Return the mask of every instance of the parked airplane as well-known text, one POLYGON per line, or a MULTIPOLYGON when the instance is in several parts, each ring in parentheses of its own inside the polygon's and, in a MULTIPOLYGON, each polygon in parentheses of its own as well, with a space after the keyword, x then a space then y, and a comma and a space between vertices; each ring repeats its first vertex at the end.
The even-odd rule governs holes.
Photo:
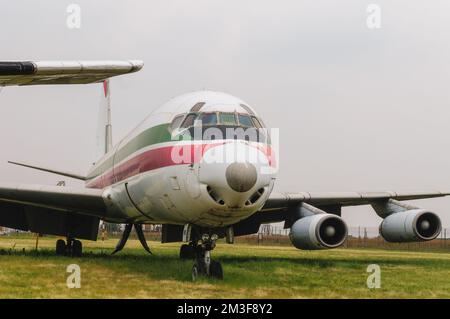
MULTIPOLYGON (((419 192, 319 193, 300 192, 294 193, 273 193, 277 165, 276 156, 268 131, 255 110, 242 100, 224 93, 205 91, 186 94, 171 100, 152 113, 136 128, 116 145, 112 146, 108 82, 104 82, 105 102, 102 136, 104 156, 93 165, 86 176, 18 163, 13 163, 85 181, 85 188, 77 188, 37 185, 0 185, 0 226, 67 237, 66 241, 59 239, 56 244, 56 254, 78 256, 82 253, 81 239, 96 240, 100 221, 127 224, 125 231, 114 252, 120 251, 124 247, 133 225, 144 248, 149 251, 142 229, 142 224, 162 224, 162 243, 185 241, 180 250, 180 257, 195 259, 192 274, 194 279, 199 275, 223 278, 222 264, 209 258, 218 238, 226 238, 227 243, 233 243, 233 237, 256 233, 263 223, 284 222, 284 228, 290 228, 290 238, 295 248, 313 250, 339 247, 347 238, 347 227, 341 216, 342 206, 371 205, 382 220, 379 233, 389 242, 427 241, 436 238, 442 229, 439 217, 431 211, 415 207, 401 201, 447 196, 448 192, 419 192)), ((67 61, 63 62, 0 62, 0 86, 22 85, 83 84, 101 82, 113 76, 139 71, 144 65, 139 61, 67 61)))

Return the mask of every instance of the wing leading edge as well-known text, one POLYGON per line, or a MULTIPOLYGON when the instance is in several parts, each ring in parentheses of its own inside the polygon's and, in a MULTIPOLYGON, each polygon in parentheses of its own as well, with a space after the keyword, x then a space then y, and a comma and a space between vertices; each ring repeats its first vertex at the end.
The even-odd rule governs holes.
POLYGON ((275 210, 297 205, 303 202, 314 205, 329 205, 350 206, 367 205, 376 201, 392 199, 401 201, 406 200, 414 200, 449 196, 450 192, 439 191, 419 192, 392 192, 387 192, 319 192, 277 193, 272 193, 268 200, 266 202, 262 210, 275 210))
MULTIPOLYGON (((380 204, 382 209, 381 213, 384 214, 386 209, 385 205, 389 203, 397 205, 396 201, 414 200, 449 196, 450 192, 434 191, 429 192, 322 192, 317 193, 309 192, 287 193, 272 193, 260 211, 246 219, 233 226, 235 236, 253 234, 257 232, 262 224, 284 222, 286 228, 290 228, 297 215, 297 208, 303 204, 310 205, 322 211, 330 214, 341 215, 341 208, 347 206, 370 205, 376 209, 380 204)), ((380 216, 380 210, 376 213, 380 216)), ((402 210, 406 205, 402 205, 402 210)))

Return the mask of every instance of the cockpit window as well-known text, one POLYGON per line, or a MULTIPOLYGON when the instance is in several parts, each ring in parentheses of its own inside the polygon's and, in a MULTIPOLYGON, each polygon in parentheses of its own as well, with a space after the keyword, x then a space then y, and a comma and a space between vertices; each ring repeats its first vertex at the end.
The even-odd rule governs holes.
POLYGON ((263 122, 257 117, 246 113, 230 112, 209 111, 207 112, 191 112, 186 115, 182 114, 176 116, 170 125, 171 132, 183 140, 204 140, 227 139, 253 141, 263 143, 270 142, 270 138, 262 129, 264 126, 263 122), (198 136, 197 132, 202 132, 198 136), (197 124, 197 128, 193 127, 197 124))
POLYGON ((248 106, 244 104, 240 104, 240 106, 246 110, 249 114, 254 115, 255 115, 253 111, 248 106))
POLYGON ((179 127, 181 123, 181 122, 183 119, 184 115, 177 115, 173 120, 170 126, 170 131, 172 131, 179 127))
POLYGON ((236 120, 235 114, 233 113, 220 113, 219 118, 220 116, 220 124, 223 125, 237 125, 236 120))
POLYGON ((251 118, 252 118, 253 123, 256 128, 263 128, 263 127, 260 122, 256 117, 252 116, 251 118))
POLYGON ((203 113, 201 116, 202 125, 216 125, 217 123, 217 114, 215 113, 203 113))
POLYGON ((199 112, 202 107, 207 103, 203 102, 200 102, 198 103, 197 103, 192 107, 190 111, 193 112, 199 112))
POLYGON ((192 113, 187 115, 181 126, 181 128, 188 128, 194 125, 194 122, 197 117, 197 114, 194 114, 192 113))
POLYGON ((170 130, 173 131, 178 128, 185 129, 190 128, 194 126, 196 120, 200 120, 203 126, 227 127, 231 126, 232 127, 257 128, 257 129, 265 127, 262 121, 255 116, 243 113, 219 112, 207 112, 203 113, 190 113, 186 116, 183 114, 177 115, 172 121, 170 125, 170 130))
POLYGON ((239 124, 242 126, 248 127, 252 127, 254 126, 250 117, 250 116, 243 114, 238 114, 239 124))

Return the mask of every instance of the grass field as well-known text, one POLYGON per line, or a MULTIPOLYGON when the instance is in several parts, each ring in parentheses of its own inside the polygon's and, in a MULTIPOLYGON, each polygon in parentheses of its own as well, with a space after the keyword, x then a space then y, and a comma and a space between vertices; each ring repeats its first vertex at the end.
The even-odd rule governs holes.
POLYGON ((195 282, 191 282, 192 261, 183 261, 178 259, 179 244, 164 244, 149 242, 155 254, 147 255, 136 240, 130 240, 123 251, 114 256, 109 255, 117 240, 93 242, 83 242, 85 255, 81 258, 58 257, 54 255, 55 238, 39 238, 39 251, 34 251, 35 239, 31 237, 20 238, 10 237, 0 237, 0 298, 450 298, 450 253, 424 253, 389 251, 366 249, 343 249, 307 252, 288 247, 219 244, 212 256, 221 261, 224 267, 225 279, 221 281, 203 278, 195 282), (69 289, 66 284, 67 275, 66 266, 75 263, 81 267, 81 288, 69 289), (366 283, 368 274, 366 270, 369 264, 378 264, 381 268, 381 289, 368 289, 366 283))

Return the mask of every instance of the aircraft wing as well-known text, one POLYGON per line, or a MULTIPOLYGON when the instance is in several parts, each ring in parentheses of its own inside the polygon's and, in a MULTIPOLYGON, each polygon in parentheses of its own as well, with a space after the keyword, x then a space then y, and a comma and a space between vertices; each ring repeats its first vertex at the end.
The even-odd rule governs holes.
POLYGON ((143 66, 143 62, 131 60, 129 61, 33 61, 11 62, 0 62, 0 86, 33 85, 70 84, 85 84, 99 82, 111 77, 139 71, 143 66))
POLYGON ((285 222, 285 227, 289 228, 293 218, 296 213, 296 207, 304 203, 311 205, 324 212, 341 216, 341 208, 346 206, 371 205, 382 203, 391 199, 398 201, 423 199, 449 196, 450 192, 433 191, 429 192, 335 192, 321 192, 317 193, 309 192, 287 193, 272 193, 261 210, 248 218, 234 225, 234 235, 239 236, 257 233, 261 224, 285 222))
MULTIPOLYGON (((34 185, 8 185, 0 184, 0 226, 39 233, 56 235, 74 238, 96 240, 100 218, 104 217, 106 213, 106 207, 101 190, 82 188, 78 189, 66 187, 34 185)), ((143 61, 32 61, 0 62, 0 88, 6 86, 69 84, 85 84, 99 82, 111 77, 139 71, 143 66, 143 61)), ((85 181, 85 177, 69 173, 52 170, 24 164, 14 163, 24 166, 75 178, 85 181)))
POLYGON ((100 217, 104 215, 106 208, 102 195, 103 191, 99 189, 79 188, 74 188, 58 186, 34 185, 18 185, 0 184, 0 202, 11 202, 19 204, 54 209, 64 211, 75 211, 100 217))
POLYGON ((50 234, 85 239, 96 240, 99 222, 100 218, 104 217, 106 210, 106 205, 102 196, 102 190, 82 188, 73 188, 58 186, 28 185, 16 185, 0 184, 0 226, 6 227, 39 233, 50 234))
POLYGON ((450 192, 436 191, 430 191, 426 192, 320 192, 316 193, 312 192, 284 193, 272 193, 266 202, 262 210, 274 210, 281 209, 297 205, 303 202, 314 205, 320 206, 325 205, 351 206, 366 205, 370 204, 375 201, 393 199, 401 201, 406 200, 413 200, 449 196, 450 192))

